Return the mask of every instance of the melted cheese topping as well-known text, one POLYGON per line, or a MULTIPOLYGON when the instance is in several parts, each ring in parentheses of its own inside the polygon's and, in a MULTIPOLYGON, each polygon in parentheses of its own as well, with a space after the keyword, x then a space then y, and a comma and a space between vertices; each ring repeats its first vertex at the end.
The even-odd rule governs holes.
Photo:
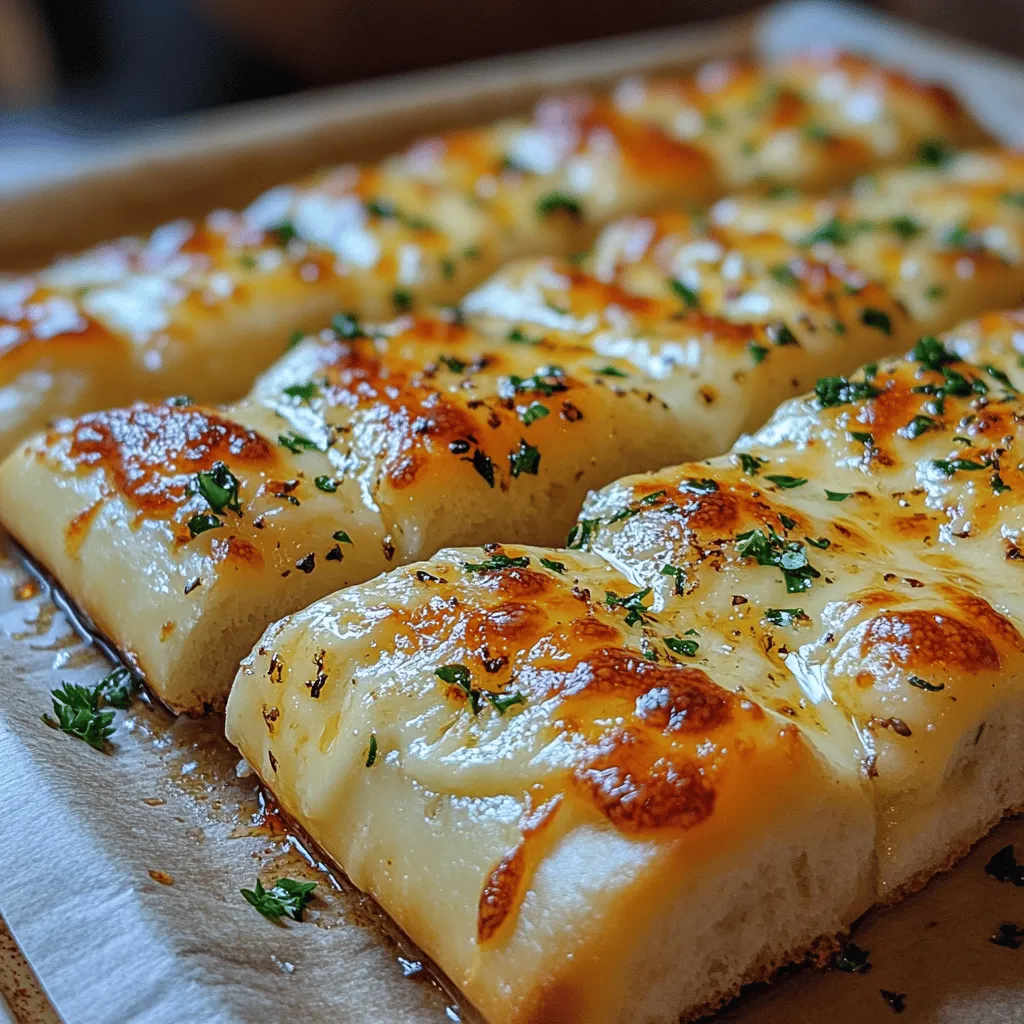
MULTIPOLYGON (((566 550, 498 545, 452 551, 332 596, 269 628, 237 676, 228 707, 227 732, 282 803, 495 1020, 572 1020, 584 1005, 596 1020, 628 1020, 632 987, 628 962, 654 900, 664 908, 709 875, 727 889, 742 852, 772 843, 773 826, 821 796, 819 834, 863 792, 872 802, 859 834, 867 845, 843 846, 843 875, 868 879, 875 899, 915 885, 980 835, 1024 793, 1017 754, 1024 729, 1020 565, 1024 371, 1017 364, 1022 314, 1005 314, 966 325, 943 342, 925 337, 906 358, 884 360, 848 377, 823 377, 811 394, 783 405, 767 425, 724 456, 624 479, 589 496, 566 550), (457 860, 459 879, 439 896, 428 880, 457 860), (578 891, 570 904, 549 886, 553 872, 578 891), (561 854, 573 842, 592 853, 569 862, 561 854), (968 346, 983 363, 960 362, 955 351, 968 346)), ((747 878, 743 915, 771 895, 747 878)), ((715 913, 684 898, 679 912, 715 913)))
POLYGON ((538 253, 569 253, 587 245, 596 227, 614 217, 673 203, 704 203, 737 185, 788 182, 815 189, 841 184, 860 171, 910 158, 919 145, 978 143, 981 131, 946 93, 852 58, 834 55, 769 69, 737 64, 707 66, 688 79, 624 82, 608 98, 566 97, 541 102, 531 117, 429 139, 374 167, 341 166, 299 183, 273 188, 240 213, 218 211, 199 222, 175 221, 144 239, 125 239, 61 261, 31 277, 0 278, 0 451, 57 416, 188 390, 205 402, 236 399, 279 354, 292 330, 318 328, 339 308, 373 320, 425 303, 454 301, 507 259, 538 253))
MULTIPOLYGON (((587 492, 621 475, 722 452, 742 433, 760 426, 779 401, 813 386, 816 379, 911 345, 920 331, 1024 289, 1024 270, 1010 250, 1024 243, 1024 211, 955 163, 944 169, 899 171, 880 176, 874 190, 833 201, 744 201, 742 218, 756 229, 670 214, 612 225, 583 266, 549 259, 511 264, 470 295, 457 312, 405 316, 376 326, 342 315, 331 329, 304 340, 259 381, 248 399, 215 413, 186 399, 66 420, 16 453, 0 471, 0 510, 8 527, 56 576, 171 705, 185 710, 222 700, 235 667, 264 624, 340 586, 359 583, 390 567, 426 556, 446 545, 493 537, 558 544, 587 492), (923 226, 929 195, 940 195, 1005 238, 1008 250, 959 287, 950 261, 976 257, 950 254, 939 232, 894 230, 878 217, 866 225, 880 193, 911 198, 923 226), (911 259, 929 265, 946 290, 916 319, 900 297, 902 264, 911 259), (885 252, 836 236, 824 243, 791 236, 793 222, 833 224, 836 206, 885 252), (198 483, 220 465, 236 483, 237 509, 210 501, 198 483), (117 578, 161 581, 126 608, 117 578), (19 500, 27 486, 46 498, 42 517, 19 500), (260 610, 245 606, 240 589, 259 588, 260 610), (228 634, 210 656, 208 629, 228 634), (111 575, 111 550, 122 568, 111 575)), ((1024 190, 1024 164, 1014 155, 964 158, 991 167, 1002 195, 1024 190)))

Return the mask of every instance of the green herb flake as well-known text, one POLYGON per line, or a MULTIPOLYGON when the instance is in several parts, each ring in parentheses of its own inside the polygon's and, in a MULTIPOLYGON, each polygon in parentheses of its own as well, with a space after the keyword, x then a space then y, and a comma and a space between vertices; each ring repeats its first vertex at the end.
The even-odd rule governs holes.
POLYGON ((633 593, 621 596, 606 590, 605 603, 609 609, 621 608, 626 612, 625 625, 629 626, 650 621, 652 617, 643 604, 644 600, 651 594, 652 587, 647 587, 633 593))
POLYGON ((510 568, 526 568, 529 564, 529 556, 511 557, 499 552, 479 563, 464 563, 463 569, 470 572, 498 571, 510 568))
POLYGON ((300 882, 287 878, 279 878, 269 890, 265 889, 258 878, 254 890, 240 889, 240 892, 249 904, 265 917, 277 923, 283 915, 300 922, 306 907, 313 899, 313 890, 317 887, 317 882, 300 882))
POLYGON ((201 534, 213 529, 222 528, 225 524, 215 516, 207 513, 202 513, 194 516, 189 519, 186 524, 193 539, 201 534))
POLYGON ((370 737, 367 757, 365 763, 365 767, 369 768, 372 767, 376 760, 378 749, 377 739, 375 734, 371 734, 370 737))
POLYGON ((489 691, 482 691, 483 695, 492 706, 498 711, 499 715, 503 715, 510 708, 517 705, 525 705, 527 701, 525 695, 518 691, 513 694, 506 694, 489 691))
POLYGON ((522 474, 537 475, 541 456, 538 449, 521 439, 519 449, 509 453, 510 472, 513 478, 517 478, 522 474))
POLYGON ((50 693, 55 719, 45 713, 41 718, 45 724, 82 740, 95 749, 102 752, 107 751, 107 743, 114 730, 113 724, 114 712, 103 708, 104 700, 103 683, 91 688, 66 682, 50 693))
POLYGON ((828 501, 833 502, 842 502, 852 496, 853 492, 838 492, 825 489, 825 493, 828 501))
POLYGON ((984 463, 970 460, 957 458, 949 460, 933 460, 932 464, 939 472, 948 477, 952 476, 958 471, 979 471, 988 468, 984 463))
POLYGON ((699 293, 685 284, 680 280, 674 277, 669 279, 669 285, 671 289, 677 296, 681 298, 685 306, 689 309, 698 309, 700 306, 700 300, 699 293))
POLYGON ((815 392, 820 408, 831 408, 863 400, 876 398, 881 392, 869 382, 855 382, 841 376, 822 377, 816 382, 815 392))
POLYGON ((611 365, 606 365, 596 371, 598 374, 611 377, 620 378, 629 378, 629 374, 611 365))
POLYGON ((918 414, 904 427, 902 432, 910 439, 915 439, 919 437, 927 431, 939 429, 940 425, 936 420, 928 416, 918 414))
POLYGON ((304 384, 294 384, 287 386, 283 389, 283 393, 290 397, 297 398, 308 403, 319 394, 319 387, 315 382, 310 381, 304 384))
POLYGON ((581 220, 583 216, 583 209, 581 201, 574 195, 560 191, 551 191, 540 197, 537 201, 536 208, 539 217, 548 218, 560 213, 564 214, 577 221, 581 220))
POLYGON ((737 552, 741 557, 752 558, 760 565, 780 568, 788 593, 799 593, 810 589, 813 581, 822 574, 808 562, 804 545, 795 541, 786 540, 778 535, 770 525, 765 531, 752 530, 737 534, 735 539, 737 552))
POLYGON ((693 657, 698 653, 699 645, 697 641, 675 637, 669 637, 664 640, 666 647, 673 652, 682 656, 693 657))
POLYGON ((544 557, 539 559, 541 565, 550 570, 559 574, 564 574, 566 570, 566 565, 562 562, 544 557))
POLYGON ((286 346, 286 350, 289 351, 295 348, 303 339, 306 335, 306 333, 300 329, 295 329, 290 335, 286 346))
POLYGON ((914 687, 925 691, 932 692, 942 691, 945 687, 943 683, 936 684, 932 683, 917 675, 909 675, 907 680, 910 685, 914 687))
POLYGON ((542 339, 537 338, 533 338, 525 334, 523 330, 519 327, 515 327, 510 330, 506 336, 506 340, 514 344, 539 345, 542 339))
POLYGON ((803 486, 809 482, 807 478, 796 477, 787 475, 766 475, 766 479, 783 489, 791 489, 803 486))
POLYGON ((522 423, 527 426, 538 420, 548 416, 550 411, 547 407, 538 402, 532 402, 520 415, 522 423))
POLYGON ((861 322, 868 326, 878 330, 887 335, 892 335, 892 326, 890 316, 882 311, 869 307, 865 307, 861 313, 861 322))
POLYGON ((395 309, 398 313, 405 313, 410 311, 413 305, 413 298, 411 293, 405 289, 397 289, 392 292, 392 302, 395 309))
POLYGON ((332 539, 340 543, 346 543, 352 545, 353 542, 345 530, 337 530, 332 535, 332 539))
POLYGON ((767 464, 768 460, 759 458, 746 453, 739 453, 738 455, 744 475, 756 476, 764 465, 767 464))
POLYGON ((919 165, 938 169, 946 166, 951 160, 955 154, 955 150, 947 141, 940 139, 923 140, 917 147, 916 161, 919 165))
POLYGON ((268 230, 268 234, 272 236, 278 245, 283 247, 297 237, 297 232, 292 222, 285 221, 280 224, 268 230))
POLYGON ((358 317, 351 313, 339 313, 332 318, 331 325, 338 337, 345 340, 349 340, 367 337, 358 317))
POLYGON ((495 478, 493 462, 489 456, 480 449, 476 448, 471 459, 464 460, 471 462, 475 471, 481 476, 492 490, 495 485, 495 478))
POLYGON ((461 374, 465 371, 467 364, 459 359, 452 357, 443 355, 439 355, 437 360, 441 363, 451 372, 457 374, 461 374))
POLYGON ((755 365, 762 363, 770 351, 767 347, 760 345, 754 342, 749 342, 748 349, 755 365))
POLYGON ((923 230, 921 223, 914 217, 907 215, 899 215, 891 218, 888 223, 890 228, 904 240, 910 240, 920 234, 923 230))
POLYGON ((772 279, 781 285, 791 288, 799 288, 800 281, 789 265, 782 263, 768 267, 768 272, 772 279))
POLYGON ((325 475, 315 477, 314 482, 317 489, 326 493, 335 493, 337 490, 337 482, 332 478, 325 475))
POLYGON ((765 610, 764 618, 767 622, 782 627, 788 627, 793 625, 798 622, 807 621, 809 617, 802 608, 769 608, 765 610))
POLYGON ((601 520, 595 519, 583 519, 572 527, 567 538, 566 547, 573 550, 580 550, 588 546, 599 530, 601 520))
POLYGON ((210 470, 199 471, 196 475, 196 486, 199 493, 207 502, 214 513, 221 513, 225 508, 241 515, 241 507, 239 503, 239 482, 224 462, 216 461, 210 470))
POLYGON ((309 438, 291 431, 287 431, 278 435, 278 443, 293 453, 297 454, 303 451, 315 451, 319 450, 318 445, 309 438))

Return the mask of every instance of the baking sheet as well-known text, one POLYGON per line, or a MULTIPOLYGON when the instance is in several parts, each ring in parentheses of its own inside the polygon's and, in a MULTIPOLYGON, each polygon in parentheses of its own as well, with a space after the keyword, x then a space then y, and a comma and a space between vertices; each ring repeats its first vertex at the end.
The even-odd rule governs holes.
MULTIPOLYGON (((252 776, 239 776, 237 756, 220 736, 221 721, 179 721, 138 701, 128 713, 119 713, 113 754, 102 754, 40 722, 51 691, 62 680, 92 684, 110 667, 99 651, 80 637, 18 563, 3 555, 0 564, 0 813, 6 828, 0 866, 0 909, 56 1009, 67 1022, 175 1021, 272 1022, 290 1020, 364 1022, 457 1020, 460 1012, 407 946, 398 946, 372 904, 344 884, 317 872, 260 809, 252 776), (265 881, 282 875, 319 881, 316 899, 302 924, 272 925, 245 903, 238 890, 252 885, 258 872, 265 881)), ((1024 923, 1024 889, 997 882, 983 871, 992 852, 1015 840, 1024 860, 1024 821, 1004 823, 956 869, 894 910, 871 914, 856 930, 855 941, 870 952, 871 970, 864 974, 803 970, 768 989, 752 993, 717 1018, 749 1024, 816 1024, 826 1017, 851 1024, 884 1021, 893 1013, 880 990, 906 995, 901 1022, 1024 1022, 1024 951, 994 945, 989 939, 1003 922, 1024 923)), ((993 128, 1012 141, 1024 138, 1024 74, 1009 61, 952 50, 940 40, 853 9, 801 2, 773 10, 756 26, 759 45, 767 55, 829 41, 860 49, 956 85, 993 128)))

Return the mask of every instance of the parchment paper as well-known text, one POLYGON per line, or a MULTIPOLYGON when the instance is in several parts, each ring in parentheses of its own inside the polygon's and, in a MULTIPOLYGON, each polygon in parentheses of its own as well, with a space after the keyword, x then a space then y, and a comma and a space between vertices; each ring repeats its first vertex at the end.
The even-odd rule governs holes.
MULTIPOLYGON (((220 720, 180 721, 139 701, 118 719, 113 752, 106 755, 41 723, 52 690, 63 680, 92 684, 110 668, 102 653, 82 639, 21 566, 5 555, 0 560, 0 815, 4 828, 0 870, 0 910, 55 1007, 69 1024, 92 1022, 251 1022, 318 1021, 432 1023, 459 1019, 451 998, 418 966, 414 949, 397 943, 373 906, 344 883, 310 866, 271 819, 261 819, 253 778, 237 775, 238 757, 222 738, 220 720), (258 871, 265 880, 284 875, 318 881, 317 897, 302 923, 270 924, 243 901, 238 888, 252 887, 258 871)), ((813 1024, 829 1019, 850 1024, 884 1021, 894 1014, 880 989, 906 995, 901 1022, 1024 1022, 1024 951, 997 946, 989 940, 1004 921, 1024 925, 1024 891, 984 874, 991 853, 1014 841, 1024 861, 1024 821, 1000 825, 960 866, 893 910, 872 913, 855 931, 855 942, 870 951, 871 970, 862 974, 805 970, 747 996, 715 1018, 749 1024, 813 1024)), ((760 25, 760 46, 769 55, 827 41, 851 46, 954 84, 992 128, 1013 142, 1024 139, 1024 73, 1010 62, 971 53, 953 55, 946 44, 859 10, 799 2, 770 11, 760 25)))

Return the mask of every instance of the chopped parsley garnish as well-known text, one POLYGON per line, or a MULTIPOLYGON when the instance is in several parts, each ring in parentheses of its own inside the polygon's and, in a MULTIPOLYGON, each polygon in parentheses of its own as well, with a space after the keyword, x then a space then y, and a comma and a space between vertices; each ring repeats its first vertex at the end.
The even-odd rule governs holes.
POLYGON ((989 468, 983 463, 970 460, 957 458, 949 460, 933 460, 932 465, 944 475, 948 477, 953 475, 958 471, 977 471, 989 468))
POLYGON ((660 575, 665 576, 669 576, 674 578, 674 591, 677 596, 682 596, 684 592, 686 575, 684 568, 666 564, 660 568, 660 575))
POLYGON ((940 425, 936 420, 928 416, 919 414, 917 415, 903 428, 906 435, 909 439, 915 439, 930 430, 939 429, 940 425))
POLYGON ((520 393, 538 392, 547 397, 557 392, 568 390, 561 378, 565 372, 559 367, 555 366, 541 367, 530 377, 524 378, 514 375, 509 375, 509 380, 514 390, 520 393))
POLYGON ((697 309, 700 305, 699 293, 695 290, 689 287, 678 279, 673 277, 669 279, 669 285, 673 292, 682 299, 686 307, 692 309, 697 309))
POLYGON ((442 276, 445 280, 450 280, 456 276, 456 264, 454 259, 450 256, 445 255, 440 258, 439 263, 442 276))
POLYGON ((552 191, 540 197, 537 202, 536 207, 537 212, 540 217, 547 218, 559 213, 563 213, 575 220, 581 220, 583 215, 582 203, 576 196, 560 191, 552 191))
POLYGON ((958 249, 973 248, 977 246, 978 238, 970 229, 966 222, 959 222, 944 232, 941 238, 941 243, 945 248, 958 249))
POLYGON ((863 949, 852 942, 848 942, 834 957, 831 966, 837 970, 849 973, 865 973, 872 967, 869 959, 870 951, 863 949))
POLYGON ((1000 201, 1008 205, 1015 206, 1024 209, 1024 191, 1006 192, 1000 197, 1000 201))
POLYGON ((392 302, 397 312, 402 313, 408 312, 412 308, 413 300, 411 293, 405 289, 395 289, 392 294, 392 302))
POLYGON ((937 692, 943 690, 945 687, 943 683, 935 684, 930 682, 919 676, 913 674, 908 676, 908 683, 912 686, 919 689, 930 692, 937 692))
POLYGON ((812 122, 802 126, 801 133, 806 140, 819 143, 826 143, 832 140, 834 137, 833 133, 825 126, 821 124, 812 122))
POLYGON ((605 603, 611 609, 619 607, 626 611, 625 625, 629 626, 639 623, 650 621, 650 614, 642 603, 651 593, 652 587, 648 587, 627 595, 621 596, 606 590, 605 603))
POLYGON ((749 342, 748 349, 755 364, 758 365, 763 361, 770 351, 767 347, 760 345, 754 342, 749 342))
POLYGON ((384 219, 394 219, 404 226, 412 230, 421 231, 433 230, 431 223, 423 218, 406 214, 394 203, 389 200, 380 198, 369 199, 365 204, 366 210, 372 215, 384 219))
POLYGON ((922 232, 923 228, 921 224, 916 218, 906 215, 893 216, 889 221, 889 227, 902 238, 908 240, 913 238, 922 232))
POLYGON ((475 471, 485 480, 490 488, 494 488, 495 480, 493 463, 490 457, 480 449, 476 448, 471 459, 465 460, 471 462, 475 471))
POLYGON ((825 489, 825 493, 828 501, 833 502, 840 502, 845 500, 851 496, 853 492, 838 492, 825 489))
POLYGON ((191 538, 194 538, 207 531, 223 527, 224 523, 214 515, 206 513, 202 513, 194 516, 189 519, 186 524, 190 532, 191 538))
POLYGON ((198 491, 207 502, 215 513, 221 513, 225 508, 241 515, 241 507, 239 503, 239 482, 223 461, 216 461, 210 470, 199 471, 196 475, 196 483, 198 491))
POLYGON ((789 265, 783 263, 774 265, 768 268, 769 275, 778 283, 786 287, 795 288, 799 286, 799 280, 789 265))
POLYGON ((998 472, 995 472, 990 479, 990 484, 994 494, 997 496, 1005 492, 1013 489, 1005 483, 998 472))
POLYGON ((544 557, 539 559, 541 565, 548 569, 562 575, 566 571, 566 565, 562 562, 544 557))
POLYGON ((372 767, 376 760, 378 748, 377 738, 375 734, 371 734, 369 744, 367 757, 365 763, 365 767, 369 768, 372 767))
POLYGON ((332 535, 332 539, 340 543, 344 543, 353 544, 353 542, 345 530, 337 530, 332 535))
POLYGON ((937 284, 932 284, 927 287, 924 293, 926 298, 931 301, 937 301, 946 295, 946 289, 944 286, 937 284))
POLYGON ((769 526, 764 530, 751 530, 735 535, 737 551, 741 557, 754 558, 759 565, 779 568, 782 572, 787 592, 792 593, 804 592, 810 588, 813 580, 822 574, 807 561, 805 546, 799 542, 784 539, 777 534, 773 527, 769 526))
POLYGON ((241 894, 256 910, 271 921, 278 922, 283 915, 297 921, 301 921, 305 907, 313 900, 313 890, 317 887, 317 882, 300 882, 287 878, 279 878, 269 890, 265 889, 258 878, 254 890, 240 889, 241 894))
POLYGON ((1002 384, 1012 393, 1017 393, 1017 389, 1014 385, 1006 373, 994 366, 990 365, 984 365, 983 368, 989 375, 1002 384))
POLYGON ((331 327, 340 338, 348 340, 367 337, 357 316, 351 313, 339 313, 332 318, 331 327))
POLYGON ((889 315, 879 310, 869 307, 865 307, 862 311, 860 319, 865 325, 876 329, 887 335, 891 335, 892 331, 891 319, 889 315))
POLYGON ((831 542, 828 538, 822 537, 814 539, 809 536, 805 536, 805 542, 819 549, 824 550, 831 546, 831 542))
POLYGON ((515 327, 510 330, 506 336, 506 340, 512 343, 517 344, 535 345, 540 344, 542 339, 538 338, 533 338, 526 335, 520 327, 515 327))
POLYGON ((587 547, 600 528, 600 519, 583 519, 573 526, 568 535, 566 545, 568 549, 581 549, 587 547))
POLYGON ((315 477, 314 482, 316 488, 326 493, 335 493, 337 490, 337 481, 330 477, 325 475, 315 477))
POLYGON ((917 163, 923 166, 938 168, 944 167, 955 155, 955 150, 949 143, 941 139, 924 140, 917 146, 917 163))
POLYGON ((296 347, 303 339, 307 333, 300 329, 295 329, 290 335, 286 346, 286 350, 289 351, 296 347))
POLYGON ((877 397, 881 393, 875 386, 866 381, 856 382, 841 376, 819 378, 815 386, 815 392, 820 408, 829 408, 877 397))
POLYGON ((768 460, 758 458, 746 453, 739 453, 738 457, 740 461, 743 471, 747 475, 756 476, 768 460))
POLYGON ((853 236, 853 230, 842 222, 838 217, 833 216, 812 230, 797 242, 800 247, 808 248, 819 243, 829 243, 835 245, 846 245, 853 236))
POLYGON ((510 568, 526 568, 529 563, 529 556, 510 557, 502 553, 491 556, 480 563, 464 563, 463 567, 466 571, 473 572, 492 571, 510 568))
POLYGON ((628 378, 629 374, 611 365, 605 365, 605 366, 597 370, 597 373, 606 376, 621 378, 628 378))
POLYGON ((467 364, 459 359, 452 357, 443 355, 439 355, 437 360, 441 363, 451 372, 457 374, 461 374, 465 371, 467 364))
POLYGON ((783 489, 791 489, 803 486, 808 482, 807 478, 803 478, 786 475, 767 475, 765 478, 783 489))
POLYGON ((699 647, 699 643, 694 640, 675 637, 670 637, 665 639, 665 645, 672 651, 677 654, 689 657, 693 657, 697 654, 699 647))
POLYGON ((283 393, 288 396, 296 398, 308 402, 318 395, 319 391, 318 385, 314 381, 310 381, 304 384, 294 384, 287 386, 283 389, 283 393))
POLYGON ((113 732, 114 711, 106 708, 126 709, 130 704, 135 687, 134 676, 126 669, 118 666, 91 687, 66 682, 50 693, 55 718, 47 714, 41 716, 45 724, 82 740, 95 749, 105 753, 108 741, 113 732))
POLYGON ((1002 883, 1009 882, 1018 887, 1024 887, 1024 865, 1017 863, 1014 847, 1012 844, 1003 847, 992 856, 985 867, 985 873, 1002 883))
POLYGON ((874 445, 874 438, 872 433, 861 431, 849 431, 851 439, 862 444, 869 447, 874 445))
POLYGON ((299 454, 303 451, 312 451, 319 450, 318 445, 310 439, 304 436, 291 431, 287 431, 278 435, 278 443, 293 453, 299 454))
POLYGON ((550 411, 547 407, 538 402, 533 402, 521 413, 520 417, 523 424, 528 426, 537 420, 548 416, 550 411))
POLYGON ((782 627, 787 627, 792 626, 795 622, 807 620, 808 616, 802 608, 769 608, 765 610, 764 619, 770 623, 782 627))
POLYGON ((434 674, 444 682, 457 687, 466 695, 474 715, 478 714, 485 698, 501 715, 512 706, 526 703, 526 697, 519 692, 510 695, 473 688, 470 670, 464 664, 450 664, 436 668, 434 674))
POLYGON ((483 695, 494 708, 502 715, 512 706, 526 704, 526 697, 522 693, 517 691, 513 694, 506 694, 489 691, 482 691, 483 695))
POLYGON ((268 234, 272 235, 279 245, 284 246, 297 237, 297 231, 291 221, 285 221, 280 224, 268 230, 268 234))
POLYGON ((519 449, 509 453, 510 472, 513 478, 517 478, 522 474, 537 475, 541 456, 538 449, 521 439, 519 449))
POLYGON ((788 325, 783 322, 777 322, 766 325, 766 333, 771 341, 777 346, 795 346, 799 344, 798 340, 788 325))
MULTIPOLYGON (((679 481, 677 488, 684 491, 702 494, 717 492, 719 488, 715 480, 708 478, 684 478, 679 481)), ((650 504, 664 495, 665 491, 660 491, 648 495, 641 500, 645 504, 650 504)))
POLYGON ((436 668, 434 674, 445 683, 455 686, 462 690, 470 701, 474 714, 478 713, 480 705, 480 692, 472 687, 470 670, 464 665, 455 663, 436 668))

